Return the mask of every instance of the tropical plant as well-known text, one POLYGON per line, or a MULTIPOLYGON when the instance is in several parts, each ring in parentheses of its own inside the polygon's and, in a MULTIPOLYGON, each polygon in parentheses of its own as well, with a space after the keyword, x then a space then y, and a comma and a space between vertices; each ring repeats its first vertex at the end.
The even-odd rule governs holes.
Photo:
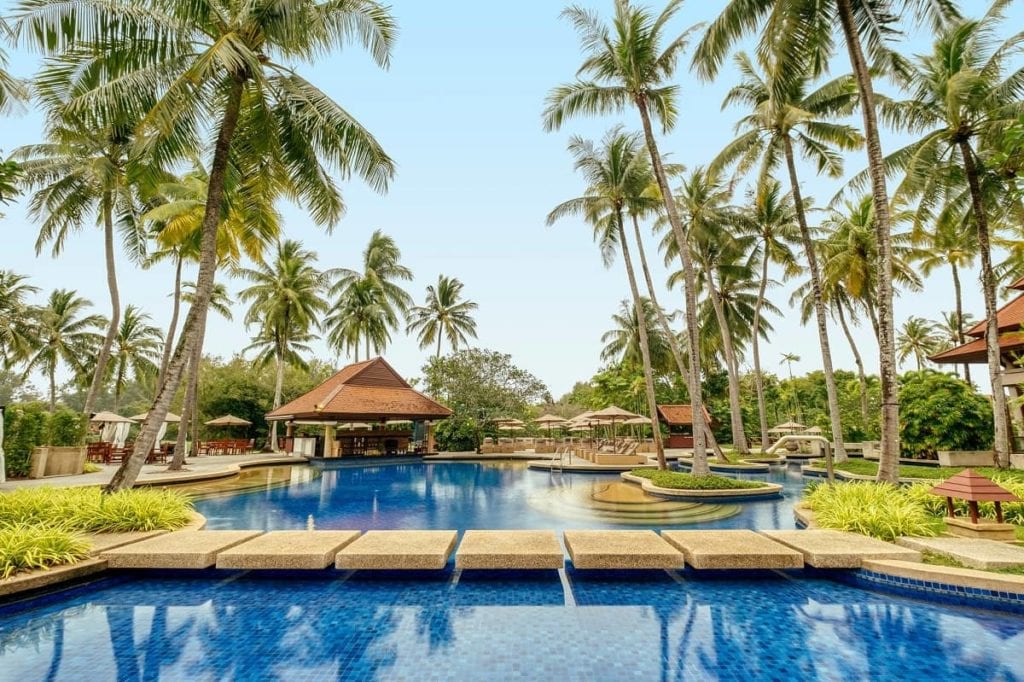
MULTIPOLYGON (((549 93, 544 116, 546 130, 559 129, 565 121, 578 115, 600 115, 618 112, 635 105, 643 126, 644 139, 667 219, 676 242, 683 271, 687 344, 690 366, 686 376, 693 414, 703 414, 697 314, 696 274, 687 245, 687 239, 670 187, 668 177, 654 132, 652 119, 656 119, 666 134, 674 127, 677 119, 678 86, 671 83, 678 60, 687 43, 689 31, 665 39, 669 23, 679 11, 683 0, 670 0, 660 13, 654 14, 648 9, 632 5, 626 0, 614 0, 615 14, 610 26, 603 23, 597 14, 576 5, 563 10, 563 16, 569 19, 577 30, 585 56, 574 83, 558 86, 549 93)), ((705 433, 698 428, 694 436, 694 474, 707 474, 705 433)))
POLYGON ((30 307, 27 301, 28 297, 38 292, 38 288, 27 283, 28 277, 9 270, 0 270, 0 362, 0 367, 10 369, 19 361, 25 358, 32 344, 31 331, 30 307))
MULTIPOLYGON (((601 352, 601 359, 605 361, 616 362, 642 368, 643 364, 640 337, 639 324, 636 314, 636 307, 628 299, 621 302, 619 311, 611 316, 614 327, 602 334, 601 340, 604 345, 601 352)), ((667 372, 671 366, 671 357, 668 341, 664 333, 657 324, 655 311, 651 300, 641 297, 642 307, 646 320, 648 348, 652 369, 659 374, 667 372)))
POLYGON ((18 572, 44 569, 54 566, 75 563, 89 556, 90 544, 80 535, 63 528, 33 526, 19 525, 0 526, 0 579, 6 579, 18 572))
POLYGON ((906 373, 902 378, 901 419, 904 456, 935 458, 938 450, 984 450, 992 447, 992 406, 988 398, 977 393, 972 386, 950 375, 930 370, 906 373))
POLYGON ((37 487, 19 489, 3 496, 0 500, 0 528, 15 525, 25 527, 57 527, 78 532, 130 532, 178 529, 191 521, 192 506, 187 496, 175 491, 149 487, 126 491, 105 498, 97 487, 78 487, 68 488, 37 487))
POLYGON ((360 361, 359 351, 361 344, 365 345, 366 355, 365 359, 369 359, 372 346, 373 352, 380 353, 391 341, 390 330, 396 328, 399 322, 398 316, 383 298, 381 290, 370 279, 361 279, 349 284, 339 295, 330 313, 323 322, 328 334, 327 339, 330 346, 338 352, 353 353, 355 363, 360 361))
MULTIPOLYGON (((971 314, 958 314, 956 310, 941 312, 942 319, 933 323, 938 334, 937 339, 937 350, 941 351, 948 350, 963 343, 965 331, 977 323, 971 314)), ((963 364, 964 373, 963 378, 968 384, 972 383, 969 371, 969 364, 963 364)), ((959 366, 954 364, 954 373, 960 378, 959 366)))
POLYGON ((89 365, 103 338, 96 330, 104 327, 106 320, 101 315, 87 314, 92 303, 71 290, 58 289, 51 292, 46 304, 34 311, 31 335, 32 339, 32 349, 26 361, 24 372, 26 376, 32 371, 39 370, 47 377, 49 388, 49 408, 52 413, 56 408, 56 375, 61 363, 65 364, 79 377, 85 377, 89 365))
POLYGON ((863 481, 817 485, 805 496, 804 502, 813 511, 816 525, 823 528, 854 532, 890 542, 902 536, 928 537, 936 535, 938 527, 925 508, 919 504, 914 495, 896 485, 863 481))
MULTIPOLYGON (((8 113, 19 103, 28 99, 28 90, 25 83, 14 77, 6 71, 7 63, 7 57, 4 51, 0 47, 0 115, 8 113)), ((0 18, 0 44, 13 38, 13 34, 10 28, 3 18, 0 18)))
POLYGON ((916 316, 910 316, 904 323, 897 336, 897 357, 901 363, 911 356, 915 359, 917 371, 921 371, 924 367, 924 361, 938 350, 939 342, 934 324, 923 318, 916 316))
POLYGON ((159 328, 150 324, 151 316, 136 306, 130 304, 126 308, 112 348, 111 364, 114 380, 114 397, 113 410, 117 411, 122 393, 130 377, 137 381, 144 377, 154 377, 159 369, 156 362, 159 357, 162 343, 162 334, 159 328))
POLYGON ((469 337, 476 338, 476 323, 471 313, 479 307, 474 301, 462 300, 463 283, 456 278, 439 275, 437 285, 428 285, 424 305, 412 307, 409 311, 409 320, 406 333, 416 333, 420 348, 424 349, 436 342, 436 350, 435 357, 440 357, 442 337, 447 338, 453 352, 457 350, 459 345, 467 345, 469 337))
POLYGON ((4 435, 5 465, 7 476, 28 476, 30 469, 30 458, 35 447, 44 445, 57 446, 77 446, 84 442, 86 424, 84 415, 66 408, 59 407, 52 413, 48 411, 48 406, 41 402, 26 402, 6 405, 4 435))

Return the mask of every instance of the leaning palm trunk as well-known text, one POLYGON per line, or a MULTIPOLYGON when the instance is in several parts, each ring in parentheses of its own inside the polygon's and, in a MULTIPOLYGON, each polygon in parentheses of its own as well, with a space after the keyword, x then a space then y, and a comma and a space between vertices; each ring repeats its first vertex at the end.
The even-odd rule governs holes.
POLYGON ((209 176, 207 197, 202 226, 199 270, 197 275, 195 296, 182 330, 182 336, 168 365, 165 377, 136 441, 132 455, 122 464, 106 487, 104 492, 113 492, 132 487, 156 439, 157 434, 181 381, 184 366, 205 328, 207 313, 214 285, 217 263, 217 235, 231 142, 239 119, 243 87, 242 82, 236 79, 227 94, 224 114, 216 142, 209 176))
POLYGON ((93 376, 85 401, 83 411, 87 416, 91 416, 99 390, 103 384, 114 341, 117 335, 121 315, 118 287, 116 280, 112 197, 108 191, 104 196, 101 208, 104 224, 104 245, 107 282, 111 303, 111 315, 108 328, 102 345, 97 356, 93 376))
MULTIPOLYGON (((955 309, 957 329, 957 342, 961 345, 965 344, 964 325, 962 307, 962 294, 958 268, 955 263, 950 263, 954 286, 955 296, 955 309)), ((969 385, 971 381, 969 366, 966 362, 963 366, 965 380, 969 385)))
POLYGON ((867 381, 862 358, 853 336, 846 321, 842 303, 840 301, 836 308, 837 315, 839 322, 853 354, 857 368, 858 374, 860 405, 861 418, 866 429, 869 418, 867 387, 867 381))
POLYGON ((842 431, 837 390, 832 362, 827 326, 827 315, 822 292, 821 279, 815 248, 805 214, 803 204, 791 141, 788 136, 784 138, 785 155, 801 238, 810 274, 813 302, 822 360, 834 447, 834 461, 841 462, 846 460, 846 454, 842 431))
MULTIPOLYGON (((683 270, 687 343, 691 370, 687 375, 693 420, 700 419, 704 412, 702 394, 697 323, 696 277, 687 241, 661 158, 660 152, 653 131, 646 100, 640 97, 635 101, 641 116, 645 138, 653 169, 663 201, 670 226, 678 248, 683 270)), ((697 475, 710 475, 707 459, 705 429, 694 429, 694 446, 692 474, 697 475)))
POLYGON ((174 471, 182 469, 186 458, 190 453, 189 443, 186 439, 186 434, 191 434, 191 451, 197 451, 199 434, 197 405, 198 401, 198 385, 205 334, 203 329, 189 359, 187 367, 188 371, 178 435, 173 458, 168 470, 174 471))
MULTIPOLYGON (((669 323, 668 319, 658 302, 656 292, 647 262, 646 256, 638 221, 634 214, 633 219, 634 232, 637 243, 639 257, 649 296, 669 345, 680 375, 688 384, 690 371, 686 363, 677 338, 669 323)), ((694 418, 694 428, 703 428, 708 448, 712 450, 719 461, 728 462, 715 438, 713 433, 701 416, 700 422, 703 427, 697 427, 694 418)))
POLYGON ((623 222, 623 216, 620 208, 617 217, 620 242, 638 323, 641 355, 643 364, 647 402, 652 426, 652 433, 659 469, 667 469, 663 443, 658 425, 658 417, 657 406, 650 353, 645 312, 637 284, 623 222))
POLYGON ((767 451, 770 445, 770 440, 768 432, 768 424, 764 392, 764 385, 760 362, 759 341, 761 322, 761 314, 765 297, 768 278, 769 251, 766 245, 763 256, 761 278, 759 285, 758 295, 754 310, 752 344, 752 353, 756 395, 757 399, 762 452, 767 451))
MULTIPOLYGON (((275 352, 276 376, 273 403, 273 409, 275 410, 281 406, 282 399, 284 372, 284 364, 283 350, 280 342, 275 352)), ((275 453, 279 451, 278 438, 278 421, 271 422, 271 427, 269 437, 271 450, 275 453)))
POLYGON ((892 255, 890 219, 885 166, 879 135, 873 87, 870 71, 859 40, 856 21, 850 0, 837 0, 838 15, 848 50, 851 64, 858 86, 873 199, 874 219, 879 265, 877 277, 878 317, 877 331, 879 343, 881 401, 881 448, 877 480, 896 484, 898 480, 898 461, 900 452, 899 415, 899 390, 895 352, 895 338, 893 314, 892 255))
POLYGON ((167 334, 164 343, 160 368, 158 374, 156 385, 158 390, 162 383, 173 346, 180 310, 181 292, 182 259, 179 253, 176 258, 175 281, 173 296, 172 316, 168 328, 167 334))
POLYGON ((1009 466, 1009 434, 1007 420, 1007 401, 1001 378, 1001 365, 996 300, 996 281, 992 266, 988 221, 984 208, 979 179, 979 173, 973 152, 968 141, 962 138, 959 146, 970 191, 977 232, 981 269, 981 281, 987 318, 985 335, 988 366, 993 400, 994 438, 994 460, 997 467, 1004 468, 1009 466))
POLYGON ((720 330, 723 352, 726 362, 730 411, 731 432, 734 446, 739 454, 750 454, 745 437, 740 398, 739 376, 738 363, 732 341, 732 337, 724 311, 720 293, 716 288, 712 269, 708 268, 706 274, 708 281, 709 297, 711 301, 720 330))

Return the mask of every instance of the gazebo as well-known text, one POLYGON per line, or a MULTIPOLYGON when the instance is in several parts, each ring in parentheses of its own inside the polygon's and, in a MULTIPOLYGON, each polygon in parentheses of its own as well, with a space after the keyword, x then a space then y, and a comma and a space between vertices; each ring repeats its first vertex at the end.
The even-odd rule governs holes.
MULTIPOLYGON (((669 435, 664 444, 666 448, 676 449, 683 448, 692 448, 694 444, 693 433, 694 424, 691 404, 671 404, 669 405, 659 405, 657 409, 659 420, 668 427, 669 435)), ((707 427, 711 427, 712 421, 710 415, 704 407, 704 420, 707 427)))
POLYGON ((286 427, 282 447, 286 452, 326 458, 391 454, 429 453, 434 451, 432 422, 449 417, 452 411, 415 390, 381 357, 344 367, 330 378, 307 393, 265 415, 268 421, 284 422, 286 427), (338 431, 338 425, 361 421, 373 425, 370 431, 338 431), (303 436, 296 433, 297 427, 317 427, 316 434, 303 436), (399 428, 387 422, 408 422, 410 428, 399 428))

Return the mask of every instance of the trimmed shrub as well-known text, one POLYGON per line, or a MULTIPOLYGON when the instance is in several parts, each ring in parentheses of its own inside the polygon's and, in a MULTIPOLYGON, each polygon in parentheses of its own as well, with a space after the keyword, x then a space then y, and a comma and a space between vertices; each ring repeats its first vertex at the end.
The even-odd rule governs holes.
POLYGON ((904 457, 936 459, 938 450, 986 450, 993 446, 993 417, 990 399, 976 392, 973 387, 956 377, 931 370, 908 372, 901 379, 900 402, 901 446, 904 457))
POLYGON ((919 493, 908 494, 908 489, 884 483, 864 482, 849 482, 829 485, 818 485, 806 495, 805 500, 808 507, 814 511, 815 521, 819 527, 854 532, 888 541, 904 536, 933 536, 937 534, 936 521, 920 502, 919 493))
POLYGON ((695 476, 687 473, 650 469, 638 469, 629 472, 633 475, 651 480, 654 485, 664 488, 686 490, 720 490, 753 489, 767 487, 763 482, 735 479, 717 475, 695 476))
POLYGON ((455 415, 438 424, 435 431, 435 440, 438 451, 447 452, 463 452, 475 450, 477 446, 477 431, 475 421, 459 415, 455 415))
POLYGON ((80 536, 66 529, 60 528, 51 528, 27 524, 17 524, 0 528, 0 579, 4 579, 20 571, 29 571, 57 565, 74 563, 88 556, 90 545, 80 536))
POLYGON ((0 496, 0 528, 18 525, 31 525, 87 532, 121 532, 178 529, 190 522, 192 505, 188 498, 174 491, 149 488, 130 489, 104 496, 98 488, 61 488, 39 487, 20 489, 0 496))
POLYGON ((8 405, 5 414, 5 433, 4 444, 7 475, 13 477, 27 476, 30 469, 30 455, 35 447, 44 445, 61 446, 74 446, 83 444, 87 426, 84 415, 65 408, 59 408, 51 415, 47 410, 47 406, 43 401, 8 405))

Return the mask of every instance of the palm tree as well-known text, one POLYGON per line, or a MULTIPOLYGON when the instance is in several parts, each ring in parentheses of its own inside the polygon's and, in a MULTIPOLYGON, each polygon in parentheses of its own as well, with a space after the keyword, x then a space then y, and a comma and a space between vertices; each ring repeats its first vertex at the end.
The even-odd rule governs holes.
MULTIPOLYGON (((363 336, 368 360, 371 340, 377 352, 382 352, 390 341, 390 332, 398 328, 400 315, 404 317, 412 303, 411 296, 401 287, 400 281, 410 281, 414 278, 411 270, 400 263, 401 252, 393 238, 379 230, 375 230, 363 254, 362 271, 341 268, 327 271, 326 276, 334 281, 329 293, 341 305, 358 300, 372 300, 374 308, 380 312, 388 333, 363 336)), ((355 344, 358 345, 359 336, 355 336, 355 344)))
MULTIPOLYGON (((857 88, 864 128, 864 136, 876 218, 874 223, 879 256, 878 296, 880 378, 882 411, 881 455, 877 479, 894 483, 898 481, 899 435, 899 408, 893 306, 890 205, 886 181, 886 170, 879 134, 874 90, 868 58, 877 66, 885 64, 900 66, 902 61, 888 49, 889 41, 898 34, 893 25, 902 15, 929 21, 935 29, 958 15, 955 3, 949 0, 823 0, 812 2, 797 0, 729 0, 728 4, 706 30, 694 55, 693 63, 702 79, 714 78, 733 45, 747 34, 761 30, 758 53, 770 57, 779 72, 798 82, 818 76, 828 68, 828 61, 835 47, 833 35, 837 23, 847 49, 857 88)), ((785 89, 788 78, 779 79, 780 92, 785 89)))
POLYGON ((18 362, 26 358, 32 346, 32 325, 30 317, 30 307, 27 301, 28 297, 39 292, 38 288, 27 283, 28 277, 9 270, 0 270, 0 356, 2 369, 10 369, 18 362))
POLYGON ((426 299, 424 305, 411 308, 406 333, 416 332, 421 350, 436 342, 436 357, 440 357, 442 337, 447 337, 453 352, 461 345, 466 345, 469 337, 476 338, 476 323, 471 313, 479 307, 475 302, 461 299, 464 284, 456 278, 439 275, 437 285, 428 285, 426 299))
POLYGON ((114 377, 114 398, 113 409, 117 411, 121 395, 128 379, 132 378, 137 381, 144 377, 155 376, 158 369, 156 361, 160 356, 160 350, 162 343, 162 334, 159 328, 150 324, 151 316, 136 306, 130 304, 125 310, 112 351, 111 365, 114 377))
MULTIPOLYGON (((683 270, 687 340, 690 362, 687 378, 693 415, 704 414, 697 323, 696 275, 687 245, 687 239, 670 189, 668 177, 653 129, 652 118, 657 119, 666 133, 673 129, 677 116, 678 86, 671 83, 678 60, 687 43, 689 31, 669 38, 662 49, 668 24, 680 9, 683 0, 670 0, 657 16, 647 9, 633 6, 626 0, 615 0, 615 15, 609 28, 595 13, 577 6, 568 7, 562 14, 574 24, 586 56, 576 82, 557 87, 549 93, 544 116, 545 130, 559 129, 566 120, 577 115, 600 115, 620 112, 631 105, 635 106, 640 116, 651 165, 664 206, 666 216, 676 242, 683 270)), ((693 472, 698 475, 707 474, 704 430, 697 429, 694 438, 695 459, 693 472)))
POLYGON ((106 489, 111 492, 132 485, 152 446, 205 323, 217 267, 216 243, 227 176, 232 165, 242 180, 239 186, 243 204, 265 204, 267 199, 286 192, 307 209, 316 223, 333 227, 343 213, 344 205, 335 179, 358 174, 376 190, 385 190, 395 168, 374 138, 352 116, 285 62, 313 62, 323 54, 353 40, 365 45, 378 65, 388 67, 396 29, 388 8, 373 0, 297 0, 284 6, 274 0, 255 0, 244 4, 215 0, 202 4, 146 0, 129 3, 110 3, 91 0, 70 5, 62 0, 23 0, 15 10, 15 26, 43 51, 74 53, 109 77, 99 87, 77 96, 70 106, 76 110, 142 104, 139 94, 156 90, 156 105, 138 108, 146 150, 163 159, 176 159, 195 151, 208 125, 216 130, 203 217, 196 299, 189 312, 157 398, 144 423, 132 455, 117 472, 106 489))
MULTIPOLYGON (((946 350, 963 344, 964 332, 975 324, 974 318, 969 314, 962 314, 955 310, 943 312, 941 321, 935 323, 935 328, 938 334, 939 344, 936 351, 946 350)), ((970 383, 970 377, 967 371, 966 363, 964 380, 970 383)), ((954 365, 955 374, 959 377, 958 367, 954 365)))
POLYGON ((986 345, 992 394, 995 432, 994 447, 998 465, 1009 466, 1009 442, 1005 393, 1001 380, 1001 360, 998 338, 996 280, 991 257, 989 210, 999 208, 982 186, 999 180, 987 172, 977 149, 991 143, 1023 114, 1024 73, 1007 63, 1018 50, 1024 37, 1019 33, 1002 42, 995 41, 995 33, 1010 0, 996 0, 981 20, 956 20, 938 35, 931 54, 918 57, 908 69, 897 74, 897 79, 911 99, 900 102, 884 102, 882 111, 885 119, 898 130, 920 135, 918 139, 886 159, 890 166, 903 169, 907 175, 900 189, 920 198, 925 208, 949 192, 944 183, 936 184, 935 177, 943 178, 935 169, 947 166, 963 173, 970 199, 971 216, 975 227, 987 321, 986 345))
POLYGON ((56 373, 61 363, 66 364, 77 375, 84 375, 88 361, 92 357, 102 338, 96 329, 102 329, 107 322, 100 314, 86 314, 92 303, 71 290, 59 289, 51 293, 45 305, 33 311, 33 328, 31 333, 35 346, 27 360, 24 371, 25 376, 38 369, 47 377, 49 386, 49 409, 52 413, 56 407, 56 373))
POLYGON ((848 76, 835 79, 810 92, 810 73, 806 69, 802 78, 795 77, 786 63, 768 64, 766 76, 761 75, 747 56, 741 52, 736 59, 743 81, 728 93, 723 105, 744 104, 751 110, 738 124, 740 135, 722 151, 712 164, 713 169, 736 165, 738 171, 745 171, 756 164, 760 165, 759 178, 766 179, 780 162, 786 165, 797 223, 810 278, 818 336, 822 359, 836 459, 842 462, 846 456, 827 323, 827 314, 822 293, 822 280, 815 246, 807 219, 796 163, 796 147, 805 157, 815 161, 818 172, 833 177, 841 177, 843 168, 842 159, 838 151, 856 149, 862 142, 860 134, 850 126, 833 123, 829 120, 849 113, 855 103, 855 84, 848 76))
MULTIPOLYGON (((301 243, 290 239, 279 244, 276 256, 270 264, 263 264, 251 269, 239 269, 236 274, 252 284, 239 293, 239 300, 251 303, 245 318, 246 326, 259 325, 258 340, 269 339, 273 341, 273 355, 276 371, 273 410, 281 406, 285 363, 297 355, 295 345, 309 338, 310 330, 320 328, 319 318, 327 309, 327 303, 321 295, 325 282, 324 274, 316 269, 317 254, 303 248, 301 243)), ((270 442, 272 450, 278 451, 277 421, 271 423, 270 442)))
POLYGON ((795 409, 793 418, 798 420, 802 418, 799 400, 792 370, 792 363, 801 361, 801 357, 793 353, 782 353, 780 365, 783 364, 787 365, 790 383, 793 388, 794 399, 793 402, 795 409))
POLYGON ((328 344, 339 353, 353 353, 355 362, 359 362, 359 351, 361 342, 365 345, 366 359, 370 359, 371 345, 374 352, 379 353, 387 346, 391 339, 390 330, 398 326, 398 318, 394 311, 383 298, 382 291, 369 279, 360 279, 347 286, 340 294, 330 315, 325 319, 324 324, 328 332, 328 344))
MULTIPOLYGON (((583 216, 593 227, 594 238, 598 242, 605 265, 609 267, 614 257, 616 246, 621 249, 638 325, 639 344, 649 413, 652 424, 658 424, 658 416, 650 342, 646 317, 634 272, 624 225, 625 215, 629 208, 628 201, 637 195, 636 188, 649 178, 649 168, 642 153, 642 145, 639 135, 626 133, 617 127, 606 133, 599 148, 592 142, 576 136, 571 138, 567 149, 575 160, 575 168, 588 181, 585 195, 564 202, 553 209, 546 219, 550 226, 561 218, 576 215, 583 216)), ((660 469, 667 469, 660 431, 656 427, 652 432, 660 469)), ((694 453, 694 474, 707 474, 706 452, 701 450, 694 453)), ((696 429, 700 436, 703 442, 703 430, 696 429)))
MULTIPOLYGON (((601 360, 615 362, 634 367, 642 367, 643 363, 640 336, 640 323, 637 317, 636 307, 628 300, 621 301, 620 310, 611 316, 614 327, 601 335, 601 342, 605 344, 601 352, 601 360)), ((646 298, 641 298, 643 313, 645 318, 644 323, 647 329, 648 347, 653 371, 659 373, 667 372, 672 362, 668 340, 657 323, 655 310, 651 301, 646 298)))
POLYGON ((925 359, 935 353, 940 343, 933 323, 921 317, 911 316, 904 322, 897 339, 898 358, 901 363, 913 354, 915 359, 917 370, 921 372, 925 359))
MULTIPOLYGON (((28 99, 28 92, 24 83, 11 75, 6 71, 7 59, 5 52, 0 48, 0 114, 5 114, 12 110, 18 103, 28 99)), ((10 28, 3 18, 0 18, 0 44, 13 39, 13 34, 10 28)))

